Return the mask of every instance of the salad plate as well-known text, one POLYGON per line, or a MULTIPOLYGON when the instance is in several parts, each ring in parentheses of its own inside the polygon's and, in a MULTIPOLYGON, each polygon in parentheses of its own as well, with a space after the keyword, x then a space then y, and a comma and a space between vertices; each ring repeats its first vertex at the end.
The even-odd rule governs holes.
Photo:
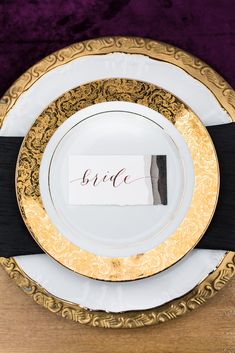
MULTIPOLYGON (((37 118, 51 103, 66 92, 89 82, 113 78, 123 78, 142 81, 158 86, 170 92, 190 107, 205 125, 222 124, 234 120, 234 93, 228 84, 206 64, 186 53, 170 45, 150 40, 138 38, 117 37, 92 40, 73 45, 47 57, 30 69, 17 80, 2 99, 0 104, 2 136, 25 136, 37 118)), ((107 327, 137 327, 159 323, 179 316, 205 302, 224 286, 234 273, 234 253, 222 251, 196 249, 166 270, 151 277, 129 282, 111 282, 99 281, 82 276, 65 268, 45 254, 22 256, 8 259, 2 258, 1 263, 9 274, 26 293, 32 296, 34 300, 51 311, 78 322, 94 326, 107 327)))

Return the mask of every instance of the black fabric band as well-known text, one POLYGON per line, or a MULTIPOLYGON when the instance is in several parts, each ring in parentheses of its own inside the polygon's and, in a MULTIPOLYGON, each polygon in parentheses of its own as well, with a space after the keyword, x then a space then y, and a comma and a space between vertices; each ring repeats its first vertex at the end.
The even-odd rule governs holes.
MULTIPOLYGON (((229 250, 235 251, 235 215, 234 217, 235 206, 235 122, 227 124, 207 127, 215 146, 218 156, 220 168, 220 175, 221 179, 219 201, 213 219, 201 241, 198 243, 197 248, 229 250)), ((42 253, 42 250, 33 239, 26 227, 23 221, 18 208, 15 192, 15 167, 19 149, 22 142, 23 138, 19 137, 0 137, 0 256, 8 257, 12 256, 42 253)))

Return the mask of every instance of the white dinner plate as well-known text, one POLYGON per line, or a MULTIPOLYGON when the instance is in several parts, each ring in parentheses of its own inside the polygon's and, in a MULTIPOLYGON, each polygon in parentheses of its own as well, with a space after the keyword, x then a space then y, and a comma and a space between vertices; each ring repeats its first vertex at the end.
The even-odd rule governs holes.
MULTIPOLYGON (((1 136, 25 136, 38 115, 54 100, 66 91, 72 88, 93 80, 117 77, 124 77, 149 82, 164 88, 180 98, 199 116, 204 125, 222 124, 231 121, 230 116, 223 108, 209 89, 198 80, 194 78, 180 67, 162 60, 152 59, 146 55, 121 53, 111 53, 106 54, 83 56, 78 58, 74 57, 47 71, 27 87, 7 113, 1 131, 1 136)), ((187 293, 215 269, 225 255, 225 251, 205 250, 192 250, 184 259, 165 271, 152 277, 136 281, 123 283, 110 283, 93 280, 74 273, 60 265, 45 254, 14 257, 16 261, 26 274, 50 293, 56 297, 76 303, 93 310, 102 310, 116 312, 147 309, 159 306, 187 293)))
POLYGON ((64 122, 51 138, 43 155, 40 168, 40 188, 43 204, 50 218, 60 232, 76 245, 100 256, 117 257, 132 256, 139 253, 143 253, 159 245, 172 234, 185 216, 191 201, 194 184, 194 173, 192 159, 188 148, 181 135, 171 123, 157 112, 142 105, 123 101, 99 103, 81 110, 64 122), (68 169, 66 165, 70 155, 100 156, 114 156, 119 154, 131 158, 135 155, 167 154, 168 198, 168 205, 136 205, 132 206, 106 205, 71 205, 68 201, 68 169))

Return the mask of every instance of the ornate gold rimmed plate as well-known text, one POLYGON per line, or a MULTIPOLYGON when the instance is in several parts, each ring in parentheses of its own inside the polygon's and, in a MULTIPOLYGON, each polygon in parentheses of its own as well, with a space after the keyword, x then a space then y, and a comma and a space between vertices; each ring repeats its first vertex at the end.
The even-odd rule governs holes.
MULTIPOLYGON (((172 94, 154 85, 130 79, 109 79, 92 82, 69 91, 52 103, 36 120, 25 139, 20 149, 16 171, 16 189, 19 206, 24 220, 30 232, 43 250, 63 265, 76 272, 92 278, 111 281, 125 281, 147 277, 164 270, 178 261, 195 246, 204 233, 210 222, 216 206, 219 189, 219 172, 216 154, 212 141, 206 129, 190 108, 172 94), (164 171, 157 172, 168 176, 164 181, 167 197, 165 203, 138 205, 137 196, 133 205, 125 206, 127 194, 135 181, 136 187, 131 193, 144 193, 142 183, 144 172, 135 175, 129 165, 135 156, 134 167, 141 163, 136 159, 136 155, 145 156, 149 155, 162 156, 167 160, 164 171), (99 167, 100 157, 104 158, 105 154, 110 156, 113 163, 105 158, 105 167, 110 175, 115 175, 117 170, 124 170, 131 182, 122 184, 121 176, 105 183, 106 189, 102 189, 100 198, 113 192, 112 205, 81 205, 79 197, 86 199, 89 178, 86 183, 81 175, 96 173, 91 165, 99 167), (115 205, 116 193, 123 193, 124 205, 115 205), (77 187, 72 189, 72 204, 68 193, 71 181, 79 182, 77 187), (71 166, 73 175, 69 169, 72 156, 73 162, 71 166), (83 185, 81 192, 78 185, 83 185)), ((90 190, 91 202, 98 196, 96 191, 102 184, 98 181, 90 190)), ((155 188, 160 190, 159 181, 155 188)), ((152 191, 152 184, 147 193, 152 191)))
MULTIPOLYGON (((229 122, 234 119, 234 91, 216 72, 203 62, 189 54, 168 44, 140 38, 117 37, 97 39, 75 44, 49 56, 38 63, 19 78, 0 101, 1 123, 1 136, 24 136, 40 112, 65 91, 89 81, 111 77, 124 77, 151 82, 172 92, 188 104, 202 120, 205 125, 210 125, 229 122), (38 104, 28 104, 28 102, 35 102, 35 96, 38 104)), ((77 322, 97 327, 130 328, 152 325, 176 318, 204 303, 216 293, 230 280, 234 273, 235 259, 233 252, 226 253, 222 251, 202 250, 193 250, 182 260, 162 273, 143 280, 121 283, 95 281, 72 272, 54 262, 46 255, 23 256, 10 259, 1 258, 1 264, 18 285, 39 304, 51 311, 77 322)))

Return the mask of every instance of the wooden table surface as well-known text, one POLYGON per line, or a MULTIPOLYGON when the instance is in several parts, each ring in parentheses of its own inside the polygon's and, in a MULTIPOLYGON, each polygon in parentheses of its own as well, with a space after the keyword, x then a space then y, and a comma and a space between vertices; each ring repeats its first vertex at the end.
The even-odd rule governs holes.
POLYGON ((176 320, 158 326, 139 329, 112 330, 86 327, 61 318, 41 307, 21 291, 0 267, 0 353, 127 353, 235 353, 235 278, 210 301, 198 309, 176 320))

